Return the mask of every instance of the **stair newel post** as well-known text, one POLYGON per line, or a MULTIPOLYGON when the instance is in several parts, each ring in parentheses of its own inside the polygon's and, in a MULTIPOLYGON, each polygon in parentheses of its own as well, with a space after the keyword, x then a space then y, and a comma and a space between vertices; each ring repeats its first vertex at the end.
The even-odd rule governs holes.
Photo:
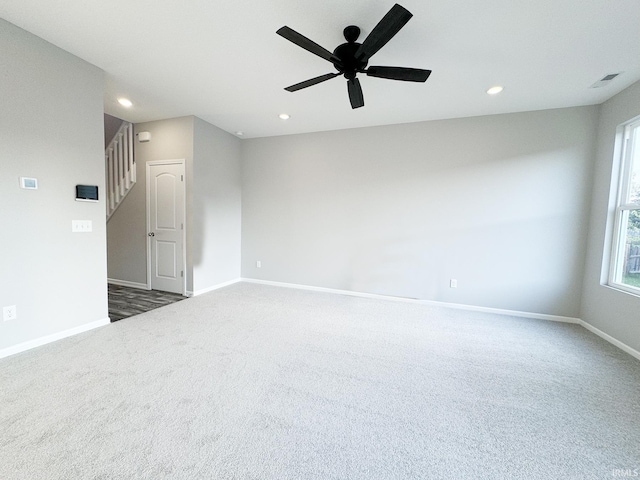
POLYGON ((114 210, 115 206, 115 181, 114 160, 113 156, 114 150, 111 146, 108 153, 109 177, 109 194, 110 214, 114 210))
POLYGON ((129 147, 128 142, 129 144, 129 137, 126 130, 122 136, 123 144, 123 162, 125 167, 124 170, 124 181, 127 191, 131 187, 130 178, 130 170, 131 166, 130 164, 129 147))
POLYGON ((110 208, 108 191, 109 187, 109 169, 108 154, 105 150, 105 189, 106 195, 105 202, 105 206, 107 218, 108 218, 109 214, 109 208, 110 208))
POLYGON ((119 169, 118 174, 118 200, 119 202, 124 195, 125 189, 125 185, 124 178, 126 173, 124 167, 124 160, 122 138, 123 136, 121 132, 119 136, 118 149, 118 165, 119 169))
POLYGON ((130 174, 130 179, 132 184, 135 184, 136 180, 136 171, 134 158, 133 143, 133 124, 129 124, 127 131, 129 142, 128 140, 129 156, 130 166, 129 170, 130 174))

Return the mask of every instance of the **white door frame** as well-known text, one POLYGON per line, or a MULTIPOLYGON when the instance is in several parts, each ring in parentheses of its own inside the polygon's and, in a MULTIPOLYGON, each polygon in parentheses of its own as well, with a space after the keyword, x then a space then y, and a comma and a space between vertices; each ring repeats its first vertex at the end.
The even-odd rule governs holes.
MULTIPOLYGON (((183 211, 184 227, 182 231, 183 248, 182 251, 182 271, 184 271, 182 286, 182 295, 186 295, 186 283, 187 279, 186 258, 186 251, 187 247, 186 238, 187 225, 186 206, 186 164, 185 159, 174 159, 170 160, 158 160, 146 162, 146 227, 147 235, 151 229, 150 204, 151 204, 150 187, 150 167, 159 165, 180 164, 185 178, 181 183, 182 187, 181 193, 183 197, 183 211)), ((147 250, 147 289, 151 290, 152 263, 151 254, 151 237, 147 236, 146 248, 147 250)))

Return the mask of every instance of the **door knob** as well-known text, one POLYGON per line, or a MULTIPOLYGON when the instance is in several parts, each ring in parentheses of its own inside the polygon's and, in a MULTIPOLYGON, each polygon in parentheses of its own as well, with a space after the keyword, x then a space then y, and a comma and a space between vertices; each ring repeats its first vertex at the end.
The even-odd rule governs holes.
POLYGON ((153 237, 155 236, 155 233, 154 232, 150 232, 149 234, 148 232, 148 236, 153 237))

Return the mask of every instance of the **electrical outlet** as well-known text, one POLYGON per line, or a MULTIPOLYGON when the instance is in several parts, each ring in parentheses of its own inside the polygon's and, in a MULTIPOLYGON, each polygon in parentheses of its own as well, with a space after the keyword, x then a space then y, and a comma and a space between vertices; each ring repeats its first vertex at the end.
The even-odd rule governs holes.
POLYGON ((17 310, 15 305, 11 305, 13 306, 7 306, 3 307, 3 320, 6 321, 15 320, 17 317, 17 310))
POLYGON ((458 284, 457 286, 457 279, 450 279, 450 288, 457 288, 458 284))
POLYGON ((256 266, 257 268, 261 268, 261 261, 257 260, 259 261, 256 261, 256 266))

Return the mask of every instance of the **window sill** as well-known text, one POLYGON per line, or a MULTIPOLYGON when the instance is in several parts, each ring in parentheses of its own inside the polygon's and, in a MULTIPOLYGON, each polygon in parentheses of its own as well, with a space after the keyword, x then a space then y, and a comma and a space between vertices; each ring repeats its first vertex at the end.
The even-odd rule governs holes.
POLYGON ((615 283, 611 284, 606 283, 602 285, 613 290, 633 296, 633 297, 640 298, 640 288, 632 287, 623 284, 619 284, 615 283))

